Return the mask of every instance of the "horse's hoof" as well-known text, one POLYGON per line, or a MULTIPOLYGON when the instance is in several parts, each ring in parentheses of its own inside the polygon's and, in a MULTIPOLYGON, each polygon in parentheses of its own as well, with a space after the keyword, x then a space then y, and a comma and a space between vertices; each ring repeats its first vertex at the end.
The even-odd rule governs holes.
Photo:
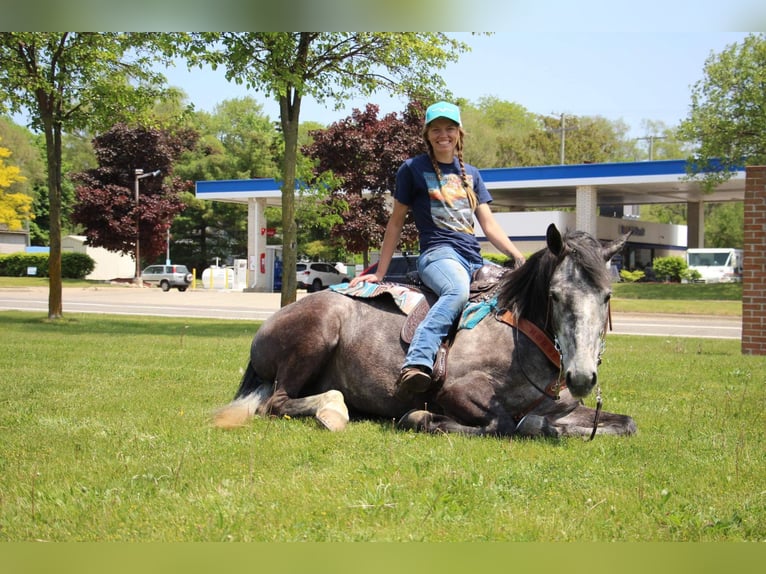
POLYGON ((344 430, 349 420, 348 416, 332 406, 326 406, 317 411, 315 418, 327 429, 334 432, 344 430))
POLYGON ((397 423, 397 428, 404 430, 408 430, 421 431, 425 430, 432 420, 432 416, 429 411, 413 409, 402 416, 397 423))

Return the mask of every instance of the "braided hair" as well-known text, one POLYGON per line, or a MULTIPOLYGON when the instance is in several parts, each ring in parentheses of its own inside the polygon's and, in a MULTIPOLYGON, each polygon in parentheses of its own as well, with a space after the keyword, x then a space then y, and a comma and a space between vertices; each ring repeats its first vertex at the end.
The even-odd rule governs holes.
MULTIPOLYGON (((469 185, 465 169, 463 154, 463 143, 465 135, 462 125, 458 125, 459 133, 456 149, 458 159, 461 173, 461 178, 472 213, 476 210, 478 203, 476 195, 471 185, 469 185)), ((433 148, 428 138, 428 123, 423 128, 422 136, 426 144, 428 154, 435 171, 440 188, 441 189, 442 174, 434 154, 433 148)))

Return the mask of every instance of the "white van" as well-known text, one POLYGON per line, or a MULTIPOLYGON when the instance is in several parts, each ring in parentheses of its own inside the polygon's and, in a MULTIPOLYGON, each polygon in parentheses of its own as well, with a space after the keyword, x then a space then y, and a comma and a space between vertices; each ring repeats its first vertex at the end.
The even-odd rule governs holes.
POLYGON ((692 248, 687 250, 687 262, 688 268, 698 271, 701 276, 701 282, 710 283, 717 283, 738 282, 742 281, 742 259, 743 253, 741 249, 729 248, 692 248))

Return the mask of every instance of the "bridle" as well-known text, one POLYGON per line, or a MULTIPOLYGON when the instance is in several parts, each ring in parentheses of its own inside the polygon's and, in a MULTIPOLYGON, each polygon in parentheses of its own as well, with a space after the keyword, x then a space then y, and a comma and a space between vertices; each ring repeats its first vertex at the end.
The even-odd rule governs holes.
MULTIPOLYGON (((558 370, 558 375, 543 389, 529 377, 524 369, 523 363, 519 362, 520 370, 529 383, 542 395, 533 401, 514 416, 514 420, 518 423, 547 398, 556 401, 560 399, 560 391, 566 387, 566 383, 562 369, 562 353, 557 337, 552 338, 542 329, 529 320, 515 316, 509 309, 498 309, 494 316, 496 320, 512 327, 517 338, 519 330, 526 335, 543 353, 546 357, 558 370)), ((597 361, 599 365, 606 346, 606 329, 612 330, 611 305, 607 302, 607 316, 605 324, 600 334, 600 346, 597 361)), ((596 406, 592 431, 588 439, 590 442, 595 436, 597 430, 603 402, 600 387, 597 383, 596 392, 596 406)), ((549 294, 545 324, 547 328, 550 316, 551 299, 549 294)))

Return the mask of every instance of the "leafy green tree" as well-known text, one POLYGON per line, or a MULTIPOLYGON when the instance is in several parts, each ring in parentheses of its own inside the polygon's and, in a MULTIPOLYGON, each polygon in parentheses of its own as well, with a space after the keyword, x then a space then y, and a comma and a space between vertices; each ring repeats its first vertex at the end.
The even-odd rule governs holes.
POLYGON ((744 248, 744 203, 740 201, 711 204, 705 204, 705 247, 725 247, 744 248))
POLYGON ((38 145, 35 137, 30 130, 13 122, 10 118, 0 116, 0 140, 3 146, 12 152, 13 164, 17 165, 24 180, 14 182, 7 190, 13 193, 23 193, 34 198, 35 194, 35 186, 45 182, 45 170, 44 155, 38 145))
POLYGON ((268 116, 264 115, 262 106, 250 97, 226 100, 217 105, 212 115, 202 114, 202 128, 207 134, 214 135, 222 145, 227 157, 233 164, 227 168, 230 178, 244 179, 255 178, 274 178, 279 176, 278 160, 283 153, 281 138, 268 116))
POLYGON ((687 157, 691 151, 689 144, 680 139, 677 129, 670 128, 662 121, 643 120, 641 125, 645 135, 639 138, 642 144, 640 151, 637 147, 635 158, 637 160, 662 160, 683 159, 687 157))
POLYGON ((685 225, 687 222, 687 204, 683 203, 677 204, 656 204, 642 205, 640 209, 641 215, 641 220, 666 224, 676 224, 685 225))
MULTIPOLYGON (((192 181, 276 177, 279 173, 279 159, 282 154, 281 136, 255 99, 249 97, 223 101, 215 107, 212 113, 196 112, 190 122, 200 132, 200 140, 194 148, 186 152, 175 165, 176 173, 182 178, 192 181)), ((174 258, 198 269, 206 268, 216 257, 225 262, 235 258, 245 258, 247 254, 247 207, 241 204, 202 200, 189 193, 182 196, 186 209, 175 218, 171 231, 174 258)))
POLYGON ((47 183, 49 197, 50 239, 48 317, 54 320, 63 316, 61 270, 62 183, 62 134, 90 127, 96 131, 104 131, 116 121, 140 116, 160 94, 158 86, 164 78, 151 70, 151 63, 160 54, 157 50, 166 40, 165 36, 156 34, 49 32, 2 32, 0 38, 0 112, 28 112, 32 128, 44 134, 46 155, 47 183))
POLYGON ((506 166, 525 166, 556 165, 562 163, 562 129, 564 130, 563 141, 563 159, 565 164, 596 163, 625 160, 625 135, 628 127, 622 122, 613 122, 599 116, 537 116, 535 122, 528 120, 525 129, 500 139, 500 157, 506 166))
POLYGON ((309 96, 320 102, 331 100, 339 104, 354 95, 368 96, 381 90, 400 95, 423 95, 427 89, 442 95, 446 93, 444 82, 437 71, 448 62, 456 60, 459 53, 467 50, 468 46, 441 33, 377 33, 357 32, 335 33, 307 32, 204 33, 187 35, 186 55, 191 66, 206 63, 225 67, 227 78, 265 92, 277 100, 280 107, 280 124, 285 146, 282 173, 283 277, 281 302, 283 306, 296 300, 297 226, 295 216, 295 192, 300 111, 303 98, 309 96))
POLYGON ((705 77, 693 86, 689 116, 681 123, 680 134, 687 140, 695 143, 697 148, 690 158, 689 170, 692 176, 700 177, 708 190, 732 176, 732 171, 746 164, 755 165, 763 164, 766 160, 766 34, 750 34, 740 43, 731 44, 719 54, 712 54, 705 63, 704 70, 705 77), (721 160, 717 165, 714 160, 721 160))
POLYGON ((536 116, 519 104, 488 96, 480 99, 476 105, 460 101, 461 115, 466 131, 465 161, 479 168, 507 167, 513 165, 505 155, 504 151, 522 146, 528 135, 541 127, 536 116))

